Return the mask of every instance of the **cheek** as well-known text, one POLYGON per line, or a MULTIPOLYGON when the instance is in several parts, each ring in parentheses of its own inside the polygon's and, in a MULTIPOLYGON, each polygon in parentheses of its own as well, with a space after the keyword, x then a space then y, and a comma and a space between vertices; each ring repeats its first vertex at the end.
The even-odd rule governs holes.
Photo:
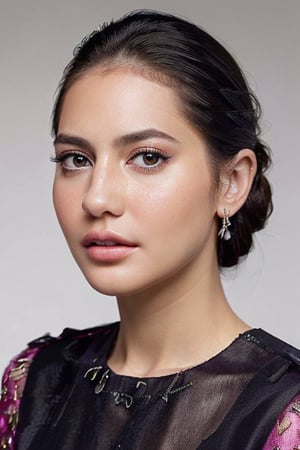
POLYGON ((142 189, 138 186, 134 189, 135 193, 132 197, 134 197, 137 206, 136 211, 140 211, 143 217, 155 220, 174 219, 183 220, 188 217, 191 218, 198 215, 202 215, 210 218, 214 216, 216 203, 211 174, 205 171, 201 173, 192 168, 184 168, 187 170, 176 170, 164 177, 151 180, 148 184, 144 185, 142 189))
POLYGON ((151 246, 153 243, 152 253, 157 251, 157 243, 159 248, 172 249, 173 253, 179 251, 183 247, 196 249, 195 242, 202 246, 212 233, 214 235, 215 200, 212 187, 211 178, 205 175, 188 177, 185 175, 180 177, 171 177, 154 185, 145 187, 135 196, 134 211, 135 217, 140 224, 139 229, 145 240, 151 246))
POLYGON ((70 186, 67 185, 59 180, 55 179, 53 186, 53 202, 56 214, 59 222, 64 232, 73 221, 75 210, 77 209, 80 202, 80 197, 76 190, 70 186))

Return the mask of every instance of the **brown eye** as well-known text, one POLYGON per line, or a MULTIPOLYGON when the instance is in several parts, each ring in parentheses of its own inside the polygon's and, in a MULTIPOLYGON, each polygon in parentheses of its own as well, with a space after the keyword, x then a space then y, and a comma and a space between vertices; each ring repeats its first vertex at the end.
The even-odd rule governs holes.
POLYGON ((156 153, 150 152, 148 152, 143 155, 143 161, 145 164, 146 165, 150 166, 155 165, 157 164, 160 158, 160 155, 156 153))
POLYGON ((156 150, 146 149, 144 150, 142 149, 137 153, 130 159, 131 163, 135 165, 137 167, 143 169, 153 170, 160 167, 161 166, 170 158, 170 156, 165 154, 160 151, 156 150))
POLYGON ((72 163, 74 167, 78 168, 85 167, 87 163, 87 159, 84 156, 80 155, 74 155, 72 158, 72 163))
POLYGON ((93 163, 85 156, 81 154, 73 153, 65 153, 53 159, 52 160, 57 163, 60 164, 62 168, 66 171, 77 171, 81 170, 86 169, 93 165, 93 163))

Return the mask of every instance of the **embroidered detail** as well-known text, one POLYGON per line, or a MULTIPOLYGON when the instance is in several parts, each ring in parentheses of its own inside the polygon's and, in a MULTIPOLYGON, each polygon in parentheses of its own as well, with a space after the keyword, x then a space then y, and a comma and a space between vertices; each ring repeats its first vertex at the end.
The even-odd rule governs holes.
POLYGON ((297 402, 292 403, 290 410, 291 412, 295 412, 296 414, 300 416, 300 401, 295 401, 297 402))
POLYGON ((0 397, 0 449, 14 450, 14 440, 19 417, 20 400, 21 400, 28 372, 33 359, 39 350, 39 346, 32 348, 28 348, 11 361, 11 362, 5 371, 3 376, 0 397))
POLYGON ((264 445, 263 450, 286 450, 300 450, 300 436, 299 432, 300 428, 300 414, 297 412, 299 408, 300 404, 300 395, 296 396, 286 407, 282 413, 277 421, 276 425, 273 429, 269 435, 267 440, 264 445))
MULTIPOLYGON (((110 369, 104 370, 104 366, 96 366, 88 369, 84 374, 84 378, 87 379, 88 378, 90 382, 97 383, 94 389, 94 393, 97 395, 103 392, 110 393, 113 397, 116 405, 122 405, 127 409, 131 407, 134 403, 135 396, 127 393, 115 391, 106 390, 106 385, 111 373, 110 369)), ((192 386, 192 381, 182 386, 175 387, 176 384, 182 372, 178 372, 174 377, 164 393, 158 395, 159 397, 167 403, 169 400, 169 396, 174 394, 180 392, 185 389, 192 386)), ((147 386, 147 382, 139 379, 136 383, 136 391, 142 386, 147 386)), ((149 400, 152 396, 149 394, 145 395, 137 395, 136 398, 149 400)))
POLYGON ((282 421, 278 421, 278 425, 277 427, 278 435, 280 436, 290 427, 292 423, 290 419, 288 417, 284 417, 282 421))
POLYGON ((180 372, 175 375, 175 376, 165 392, 162 394, 161 395, 162 400, 163 400, 167 403, 169 399, 169 395, 171 395, 179 392, 187 388, 192 386, 192 382, 190 382, 183 386, 178 387, 174 389, 173 389, 177 382, 180 376, 181 372, 180 372))

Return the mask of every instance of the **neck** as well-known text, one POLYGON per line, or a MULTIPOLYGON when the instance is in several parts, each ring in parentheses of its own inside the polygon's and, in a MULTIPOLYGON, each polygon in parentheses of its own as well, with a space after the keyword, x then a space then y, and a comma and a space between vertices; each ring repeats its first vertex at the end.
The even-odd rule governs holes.
POLYGON ((118 298, 118 302, 121 320, 120 330, 115 347, 108 362, 112 370, 120 374, 143 377, 148 376, 158 376, 173 373, 199 364, 209 359, 229 345, 238 334, 250 328, 236 316, 228 304, 221 283, 217 268, 213 273, 209 270, 195 281, 189 280, 187 284, 175 279, 166 286, 154 288, 140 294, 132 295, 128 298, 118 298), (189 290, 183 287, 189 285, 189 290))

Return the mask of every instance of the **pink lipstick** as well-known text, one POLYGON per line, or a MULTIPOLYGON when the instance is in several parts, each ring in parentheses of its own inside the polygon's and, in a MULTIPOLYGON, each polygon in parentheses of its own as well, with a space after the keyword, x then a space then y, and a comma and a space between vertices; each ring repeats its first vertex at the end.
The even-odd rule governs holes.
POLYGON ((137 244, 127 240, 115 233, 108 231, 104 231, 102 232, 90 232, 86 235, 82 241, 82 246, 85 248, 88 255, 93 261, 100 262, 114 262, 123 259, 131 253, 138 248, 137 244))

